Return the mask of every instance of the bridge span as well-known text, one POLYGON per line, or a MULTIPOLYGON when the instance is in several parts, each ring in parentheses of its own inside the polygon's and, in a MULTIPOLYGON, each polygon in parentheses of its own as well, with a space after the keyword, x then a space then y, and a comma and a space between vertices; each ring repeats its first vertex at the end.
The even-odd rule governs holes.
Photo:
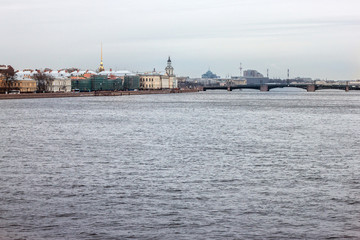
POLYGON ((337 89, 347 91, 345 92, 352 90, 360 90, 360 85, 338 84, 329 85, 319 84, 251 84, 249 85, 243 85, 229 86, 207 87, 203 87, 203 91, 212 90, 226 90, 231 91, 237 89, 256 89, 265 92, 275 88, 281 88, 290 87, 304 89, 308 91, 309 92, 315 92, 316 90, 331 89, 337 89))

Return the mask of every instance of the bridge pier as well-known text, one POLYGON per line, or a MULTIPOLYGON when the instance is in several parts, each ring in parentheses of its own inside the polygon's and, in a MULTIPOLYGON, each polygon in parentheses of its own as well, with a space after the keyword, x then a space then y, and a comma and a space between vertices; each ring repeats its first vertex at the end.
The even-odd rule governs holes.
POLYGON ((315 85, 308 85, 307 88, 307 92, 315 92, 316 88, 315 85))
POLYGON ((227 91, 232 91, 232 88, 231 87, 227 87, 227 91))
POLYGON ((347 86, 349 85, 345 86, 345 92, 349 92, 349 86, 347 86))
POLYGON ((260 89, 261 92, 265 92, 269 91, 268 85, 262 85, 261 84, 260 89))

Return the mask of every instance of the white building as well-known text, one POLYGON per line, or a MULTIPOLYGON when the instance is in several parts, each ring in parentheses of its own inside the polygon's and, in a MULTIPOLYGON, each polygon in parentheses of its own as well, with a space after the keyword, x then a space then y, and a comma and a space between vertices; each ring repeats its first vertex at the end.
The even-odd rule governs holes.
POLYGON ((52 83, 52 85, 49 90, 51 92, 71 92, 71 79, 69 78, 55 78, 52 83))

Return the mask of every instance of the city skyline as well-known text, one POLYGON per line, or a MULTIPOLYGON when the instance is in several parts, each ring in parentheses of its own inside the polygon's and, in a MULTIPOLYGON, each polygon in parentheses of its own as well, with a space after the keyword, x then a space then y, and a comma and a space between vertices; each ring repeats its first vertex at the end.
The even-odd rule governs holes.
POLYGON ((288 68, 292 77, 306 77, 339 80, 360 78, 360 48, 356 40, 360 37, 360 18, 357 13, 360 3, 354 0, 338 1, 333 0, 301 1, 270 0, 240 1, 231 0, 223 1, 195 1, 172 2, 161 0, 151 1, 114 1, 110 0, 101 2, 80 0, 73 2, 66 0, 60 4, 42 0, 30 1, 20 0, 16 1, 3 1, 0 13, 0 20, 6 23, 3 27, 4 36, 1 41, 1 50, 0 63, 13 65, 15 69, 49 67, 55 69, 70 67, 78 67, 84 69, 97 69, 100 61, 100 44, 103 43, 104 69, 140 71, 148 71, 154 68, 163 72, 164 58, 171 56, 177 76, 199 77, 209 69, 221 77, 239 75, 239 66, 241 61, 243 69, 255 69, 265 75, 268 68, 270 78, 286 78, 288 68))

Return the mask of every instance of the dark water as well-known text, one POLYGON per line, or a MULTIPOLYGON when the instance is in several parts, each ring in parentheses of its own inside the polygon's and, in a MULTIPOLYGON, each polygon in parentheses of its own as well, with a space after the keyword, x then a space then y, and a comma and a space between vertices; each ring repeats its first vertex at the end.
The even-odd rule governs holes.
POLYGON ((190 94, 51 99, 0 100, 0 239, 218 239, 360 239, 360 92, 247 92, 216 91, 190 94))

